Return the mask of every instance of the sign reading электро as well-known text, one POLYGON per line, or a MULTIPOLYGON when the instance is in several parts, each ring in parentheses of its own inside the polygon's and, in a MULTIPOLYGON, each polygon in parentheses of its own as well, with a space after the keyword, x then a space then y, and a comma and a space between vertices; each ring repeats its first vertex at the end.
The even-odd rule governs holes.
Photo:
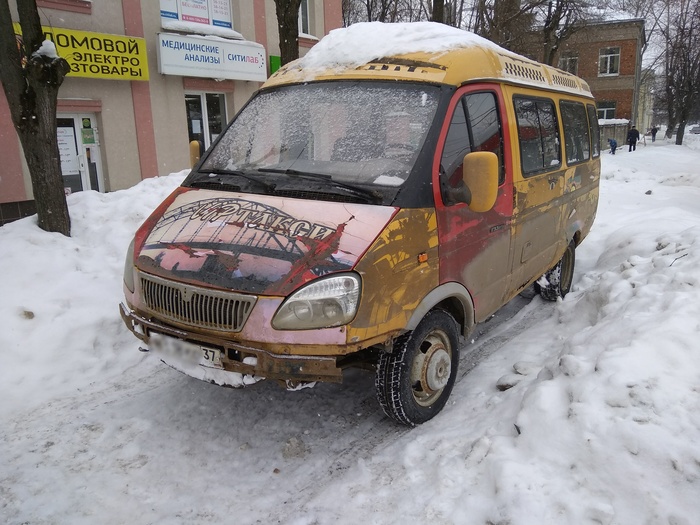
MULTIPOLYGON (((58 55, 65 59, 70 65, 69 76, 121 80, 149 80, 149 74, 145 38, 100 33, 53 27, 42 26, 45 38, 52 41, 56 47, 58 55)), ((21 36, 21 27, 15 22, 14 27, 16 35, 21 36)))

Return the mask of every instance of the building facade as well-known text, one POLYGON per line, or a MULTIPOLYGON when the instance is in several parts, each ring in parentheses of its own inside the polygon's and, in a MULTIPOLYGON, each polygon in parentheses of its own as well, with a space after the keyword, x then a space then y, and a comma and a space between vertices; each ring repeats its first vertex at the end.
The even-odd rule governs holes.
MULTIPOLYGON (((205 149, 266 78, 279 66, 279 39, 275 3, 269 0, 37 0, 45 32, 55 43, 59 54, 69 61, 72 69, 60 89, 57 111, 57 131, 65 193, 88 190, 111 191, 127 188, 145 178, 177 172, 190 167, 190 142, 195 141, 205 149)), ((29 174, 3 91, 0 89, 0 158, 4 159, 0 179, 0 225, 35 212, 29 174)), ((342 25, 341 0, 303 0, 299 15, 301 56, 329 31, 342 25)))
MULTIPOLYGON (((630 19, 590 24, 575 33, 560 46, 556 59, 555 65, 586 80, 596 98, 599 119, 626 119, 642 130, 649 126, 648 108, 641 108, 642 92, 642 54, 646 41, 644 19, 630 19)), ((526 54, 537 60, 543 59, 538 54, 536 41, 538 35, 533 33, 533 39, 527 48, 532 51, 526 54)))

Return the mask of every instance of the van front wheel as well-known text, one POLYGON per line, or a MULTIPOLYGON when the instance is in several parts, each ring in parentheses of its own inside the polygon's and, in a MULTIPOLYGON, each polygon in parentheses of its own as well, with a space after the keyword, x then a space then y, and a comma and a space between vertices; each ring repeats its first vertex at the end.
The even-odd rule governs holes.
POLYGON ((536 288, 544 299, 552 301, 556 301, 559 297, 563 298, 570 290, 573 278, 575 263, 575 245, 573 241, 568 245, 567 249, 561 259, 554 268, 545 273, 542 279, 535 284, 536 288))
POLYGON ((405 334, 396 339, 391 353, 382 353, 379 360, 375 381, 376 394, 381 407, 387 415, 400 423, 412 426, 426 422, 436 415, 445 405, 455 382, 458 365, 458 350, 459 332, 457 323, 452 316, 445 311, 437 309, 428 313, 414 330, 405 334))

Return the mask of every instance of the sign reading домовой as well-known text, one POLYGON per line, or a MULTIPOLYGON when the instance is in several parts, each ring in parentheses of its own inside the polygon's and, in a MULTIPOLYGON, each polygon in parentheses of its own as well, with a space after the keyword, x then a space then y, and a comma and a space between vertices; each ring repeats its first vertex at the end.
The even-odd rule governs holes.
POLYGON ((221 79, 263 81, 267 80, 267 72, 265 50, 263 46, 255 42, 228 40, 221 38, 211 38, 160 33, 158 47, 159 72, 163 74, 221 79))
MULTIPOLYGON (((149 77, 146 43, 144 38, 130 36, 107 34, 56 27, 42 26, 44 38, 54 42, 58 55, 66 59, 70 66, 69 76, 121 80, 135 80, 148 81, 149 77)), ((21 28, 18 23, 14 23, 15 34, 21 35, 21 28)))

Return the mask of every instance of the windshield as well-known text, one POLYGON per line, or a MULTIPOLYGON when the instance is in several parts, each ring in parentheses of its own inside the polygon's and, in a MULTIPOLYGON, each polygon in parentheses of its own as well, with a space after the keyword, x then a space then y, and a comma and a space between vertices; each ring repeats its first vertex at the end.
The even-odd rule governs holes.
POLYGON ((439 96, 439 87, 425 85, 366 82, 327 82, 283 87, 259 94, 241 112, 208 156, 198 171, 211 173, 224 170, 243 172, 256 170, 281 177, 290 174, 326 175, 336 181, 348 184, 399 186, 407 179, 419 153, 435 113, 439 96))

